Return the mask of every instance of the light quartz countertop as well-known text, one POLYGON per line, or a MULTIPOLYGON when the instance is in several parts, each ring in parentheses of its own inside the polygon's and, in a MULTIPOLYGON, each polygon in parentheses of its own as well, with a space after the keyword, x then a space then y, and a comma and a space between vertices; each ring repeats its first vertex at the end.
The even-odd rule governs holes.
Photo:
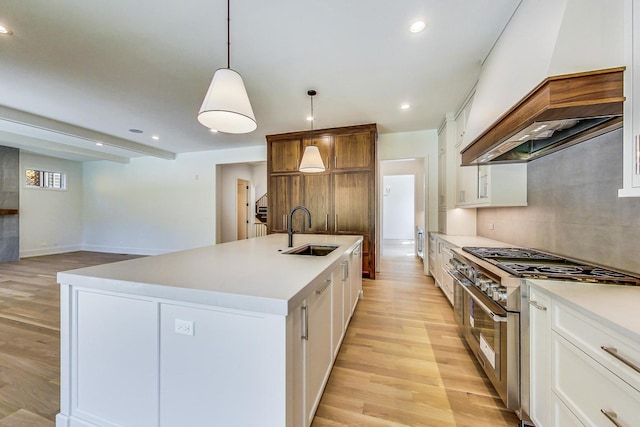
POLYGON ((604 325, 629 338, 640 344, 640 286, 613 285, 607 284, 594 284, 590 283, 533 279, 527 279, 527 283, 548 292, 565 304, 591 317, 596 319, 604 325))
POLYGON ((353 250, 363 240, 361 236, 294 234, 293 247, 309 243, 341 245, 327 256, 304 256, 283 254, 287 248, 287 234, 273 234, 267 236, 176 252, 67 271, 58 273, 57 280, 61 284, 129 294, 267 313, 286 315, 302 302, 313 286, 318 284, 343 255, 353 250))
POLYGON ((450 243, 455 246, 460 247, 468 246, 477 247, 517 247, 517 246, 507 243, 490 239, 484 237, 473 235, 449 235, 437 233, 430 233, 450 243))

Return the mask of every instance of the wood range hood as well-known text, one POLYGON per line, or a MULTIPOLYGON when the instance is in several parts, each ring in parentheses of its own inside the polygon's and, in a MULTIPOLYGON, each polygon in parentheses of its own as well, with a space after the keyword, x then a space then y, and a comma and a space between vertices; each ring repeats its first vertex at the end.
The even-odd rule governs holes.
POLYGON ((463 166, 479 164, 514 163, 525 162, 556 151, 622 127, 623 101, 623 77, 624 67, 580 73, 555 76, 546 79, 469 144, 461 153, 463 166))

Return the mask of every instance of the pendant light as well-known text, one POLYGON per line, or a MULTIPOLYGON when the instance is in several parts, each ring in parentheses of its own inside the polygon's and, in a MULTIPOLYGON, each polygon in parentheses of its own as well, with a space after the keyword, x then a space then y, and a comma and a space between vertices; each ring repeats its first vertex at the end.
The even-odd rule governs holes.
POLYGON ((230 68, 230 0, 227 0, 227 67, 216 70, 197 117, 198 121, 205 126, 216 131, 236 134, 252 132, 258 127, 241 75, 230 68))
POLYGON ((305 173, 316 173, 325 171, 325 167, 320 154, 319 150, 314 141, 313 124, 315 119, 313 109, 313 97, 318 93, 314 90, 310 90, 306 93, 310 96, 311 102, 311 114, 310 118, 311 124, 311 145, 306 147, 299 167, 299 171, 305 173))

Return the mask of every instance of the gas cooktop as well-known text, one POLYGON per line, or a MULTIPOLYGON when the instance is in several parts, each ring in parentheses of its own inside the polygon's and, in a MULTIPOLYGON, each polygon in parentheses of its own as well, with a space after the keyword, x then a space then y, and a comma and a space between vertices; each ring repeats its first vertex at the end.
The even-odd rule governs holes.
POLYGON ((632 276, 605 268, 571 260, 530 249, 522 248, 467 247, 462 247, 464 251, 493 264, 505 271, 518 277, 582 281, 592 283, 603 283, 633 285, 640 285, 640 278, 632 276))
POLYGON ((564 259, 559 257, 541 252, 536 250, 523 248, 493 247, 462 247, 463 250, 482 259, 493 258, 509 259, 550 260, 554 260, 558 261, 564 259))

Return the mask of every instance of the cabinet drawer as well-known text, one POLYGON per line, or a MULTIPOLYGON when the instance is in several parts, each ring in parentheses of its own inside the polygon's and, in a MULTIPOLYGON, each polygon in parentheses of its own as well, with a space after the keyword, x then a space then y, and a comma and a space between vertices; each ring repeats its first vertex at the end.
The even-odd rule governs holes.
POLYGON ((552 310, 553 314, 553 329, 557 332, 621 378, 640 392, 640 373, 601 348, 603 346, 616 349, 617 354, 640 368, 640 348, 629 339, 602 325, 574 310, 562 304, 554 302, 552 310))
POLYGON ((633 388, 557 333, 552 332, 552 349, 553 391, 567 406, 572 413, 586 425, 593 426, 611 427, 615 425, 601 411, 605 410, 616 414, 618 423, 623 426, 640 426, 640 392, 633 388))
MULTIPOLYGON (((553 395, 552 397, 553 405, 553 412, 552 414, 554 422, 551 426, 572 427, 586 427, 564 404, 557 396, 553 395)), ((541 427, 546 427, 541 424, 536 424, 536 426, 541 427)))

